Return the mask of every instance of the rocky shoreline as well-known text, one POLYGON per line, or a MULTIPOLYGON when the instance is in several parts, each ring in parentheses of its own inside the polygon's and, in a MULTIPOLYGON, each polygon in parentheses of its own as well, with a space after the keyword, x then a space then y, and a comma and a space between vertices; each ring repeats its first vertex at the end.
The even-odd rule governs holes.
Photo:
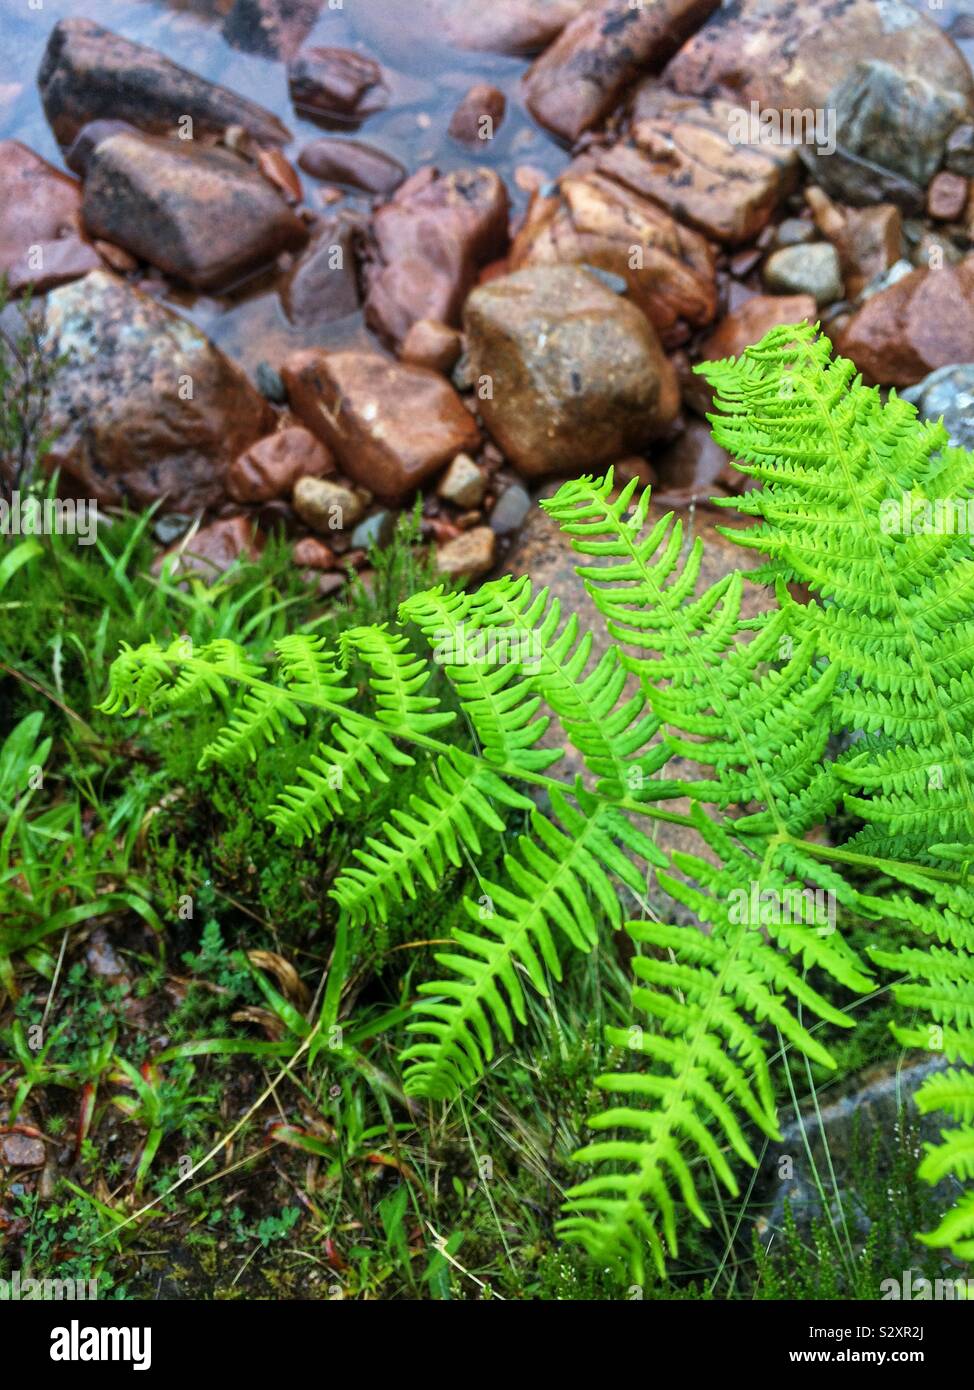
POLYGON ((60 18, 50 32, 36 81, 44 113, 64 157, 62 170, 17 138, 0 140, 0 268, 14 294, 30 289, 43 315, 49 350, 64 359, 50 400, 51 466, 60 467, 64 487, 107 508, 158 506, 156 536, 190 567, 218 573, 281 527, 292 540, 294 562, 323 595, 335 592, 422 493, 422 532, 443 575, 479 577, 504 560, 543 479, 616 466, 618 476, 654 484, 661 505, 682 507, 739 489, 745 481, 708 435, 706 389, 692 365, 739 352, 774 324, 816 318, 872 385, 907 390, 924 413, 944 413, 958 442, 971 443, 967 409, 974 381, 974 22, 946 8, 938 24, 903 0, 837 0, 830 8, 772 0, 648 0, 644 3, 506 0, 473 23, 468 5, 438 0, 439 42, 470 53, 525 56, 506 89, 475 79, 442 119, 460 165, 406 164, 369 139, 369 124, 415 108, 415 78, 395 67, 389 5, 363 4, 355 48, 328 45, 327 5, 238 0, 222 23, 226 41, 280 65, 294 116, 320 126, 317 137, 299 139, 276 112, 87 17, 60 18), (241 361, 197 326, 194 304, 223 301, 258 283, 293 336, 269 336, 241 361), (524 160, 507 180, 493 166, 495 137, 528 114, 559 175, 524 160), (786 138, 796 112, 804 121, 801 140, 786 138))

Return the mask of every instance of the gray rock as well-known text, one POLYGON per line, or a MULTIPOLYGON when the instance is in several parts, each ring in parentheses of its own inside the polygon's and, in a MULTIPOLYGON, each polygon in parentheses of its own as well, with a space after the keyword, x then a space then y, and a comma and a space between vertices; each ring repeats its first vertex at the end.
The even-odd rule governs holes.
POLYGON ((385 547, 390 543, 395 532, 397 513, 383 509, 371 514, 358 523, 350 536, 352 548, 367 550, 373 546, 385 547))
POLYGON ((785 218, 776 229, 775 243, 778 248, 807 244, 816 241, 818 235, 818 231, 814 223, 800 218, 785 218))
POLYGON ((774 252, 765 264, 763 274, 766 286, 775 293, 788 294, 806 293, 813 296, 820 307, 843 297, 843 285, 838 254, 834 246, 823 241, 812 244, 788 246, 774 252))
POLYGON ((531 507, 531 499, 526 490, 518 484, 512 484, 500 496, 490 517, 490 527, 497 535, 504 536, 517 532, 521 527, 531 507))
POLYGON ((481 470, 469 455, 462 453, 455 458, 446 471, 437 489, 439 496, 459 507, 467 510, 478 507, 483 499, 486 488, 486 478, 481 470))
POLYGON ((934 371, 917 384, 902 391, 901 396, 915 405, 923 419, 935 421, 943 417, 943 423, 949 434, 952 446, 974 451, 974 363, 945 366, 934 371))
POLYGON ((292 496, 292 503, 296 512, 311 529, 326 535, 354 526, 362 516, 364 508, 361 499, 352 489, 337 482, 311 476, 304 476, 295 484, 292 496))
POLYGON ((255 376, 257 388, 266 399, 276 404, 285 404, 287 400, 287 394, 280 374, 266 361, 262 360, 257 366, 255 376))
POLYGON ((955 128, 948 139, 946 147, 946 166, 948 170, 968 178, 974 177, 974 125, 966 123, 955 128))

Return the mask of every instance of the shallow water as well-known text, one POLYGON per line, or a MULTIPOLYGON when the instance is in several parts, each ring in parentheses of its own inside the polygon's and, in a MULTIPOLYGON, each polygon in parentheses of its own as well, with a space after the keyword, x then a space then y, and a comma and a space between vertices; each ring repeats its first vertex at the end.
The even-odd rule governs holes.
MULTIPOLYGON (((505 180, 515 210, 525 207, 528 197, 513 181, 516 166, 527 163, 554 177, 565 165, 568 155, 535 126, 517 99, 526 60, 449 49, 430 34, 427 6, 407 0, 344 0, 343 9, 324 9, 304 43, 359 49, 383 63, 392 93, 389 107, 346 134, 397 157, 409 172, 431 162, 444 171, 474 163, 493 166, 505 180), (503 89, 508 99, 507 113, 493 140, 474 150, 450 140, 446 132, 453 109, 471 84, 483 80, 503 89)), ((294 132, 294 142, 284 150, 293 163, 304 144, 323 134, 341 134, 300 117, 289 102, 285 61, 264 58, 232 48, 220 34, 229 0, 184 0, 183 5, 123 0, 32 0, 40 9, 30 9, 30 0, 0 0, 0 138, 17 138, 59 167, 64 165, 40 103, 35 78, 50 31, 61 17, 86 17, 130 39, 155 47, 169 58, 266 106, 294 132)), ((315 330, 296 330, 288 322, 267 276, 249 283, 232 298, 212 298, 174 291, 162 292, 159 297, 199 324, 217 343, 252 371, 262 358, 277 362, 291 346, 337 346, 369 339, 359 314, 315 330)), ((302 174, 308 204, 314 208, 317 181, 302 174)), ((347 198, 346 205, 368 210, 368 199, 347 198)))

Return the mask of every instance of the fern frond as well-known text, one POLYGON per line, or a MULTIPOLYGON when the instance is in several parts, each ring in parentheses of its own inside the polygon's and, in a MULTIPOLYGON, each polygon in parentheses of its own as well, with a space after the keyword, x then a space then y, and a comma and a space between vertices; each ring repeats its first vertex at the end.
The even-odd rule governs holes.
POLYGON ((425 660, 414 655, 405 636, 389 632, 387 623, 380 626, 352 628, 343 633, 340 640, 341 651, 347 662, 353 653, 359 656, 371 670, 369 682, 376 699, 376 719, 398 732, 427 733, 453 721, 454 715, 447 711, 437 711, 438 697, 420 693, 429 682, 431 673, 425 660))

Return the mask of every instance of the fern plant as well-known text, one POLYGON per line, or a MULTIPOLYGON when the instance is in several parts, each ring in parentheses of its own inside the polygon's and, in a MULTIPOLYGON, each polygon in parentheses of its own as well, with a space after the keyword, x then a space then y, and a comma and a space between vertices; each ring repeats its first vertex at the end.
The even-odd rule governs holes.
MULTIPOLYGON (((809 327, 777 329, 739 360, 707 367, 718 397, 713 433, 764 486, 732 503, 760 524, 729 535, 766 553, 761 571, 700 585, 701 540, 685 548, 680 520, 650 514, 650 493, 582 477, 543 504, 580 553, 580 573, 611 640, 605 649, 530 578, 491 580, 473 594, 430 589, 402 604, 400 631, 374 625, 346 631, 336 651, 303 633, 277 641, 273 671, 226 639, 193 651, 183 640, 124 649, 113 666, 106 711, 126 713, 224 703, 228 723, 203 754, 204 763, 254 758, 263 742, 289 736, 314 711, 331 721, 316 753, 269 813, 280 832, 296 841, 317 833, 346 808, 419 764, 423 782, 343 868, 329 891, 351 940, 407 897, 434 901, 458 871, 474 884, 450 950, 435 955, 439 975, 420 984, 403 1053, 406 1093, 439 1100, 475 1083, 525 1016, 525 989, 545 995, 560 977, 565 948, 591 952, 607 925, 626 928, 635 946, 631 1026, 608 1030, 608 1042, 629 1050, 631 1065, 599 1081, 615 1103, 591 1122, 602 1136, 575 1155, 595 1170, 569 1193, 561 1233, 640 1280, 647 1251, 661 1271, 676 1248, 681 1207, 708 1225, 701 1185, 708 1171, 736 1195, 735 1163, 756 1164, 755 1136, 778 1136, 769 1058, 784 1048, 824 1066, 833 1065, 822 1026, 852 1026, 833 998, 872 989, 879 967, 910 975, 899 988, 904 1009, 927 1012, 952 1061, 971 1062, 974 1034, 968 781, 974 777, 965 725, 970 689, 969 560, 943 538, 891 533, 889 511, 911 489, 942 499, 968 494, 970 461, 895 397, 885 406, 809 327), (834 926, 804 914, 742 910, 742 904, 807 902, 814 891, 867 915, 903 917, 917 928, 917 946, 863 961, 834 926), (663 854, 651 833, 658 822, 675 822, 698 836, 699 852, 663 854), (865 823, 846 846, 809 837, 842 807, 865 823), (650 879, 705 929, 659 921, 647 897, 650 879), (484 880, 476 867, 487 837, 504 837, 503 878, 484 880), (743 617, 745 584, 768 585, 766 611, 743 617), (572 748, 585 773, 559 779, 556 766, 572 748), (457 706, 445 709, 430 678, 440 668, 457 706), (700 776, 673 777, 670 760, 692 758, 700 776), (865 872, 896 885, 882 895, 862 890, 865 872), (457 746, 458 719, 475 735, 473 751, 457 746), (852 737, 840 757, 829 754, 837 732, 852 737), (788 588, 799 581, 813 596, 801 603, 788 588)), ((929 1081, 919 1099, 961 1121, 924 1159, 927 1176, 971 1177, 974 1108, 969 1073, 954 1069, 929 1081)), ((965 1251, 974 1235, 974 1209, 965 1198, 929 1238, 965 1251)), ((901 1040, 919 1042, 914 1018, 901 1040)))

